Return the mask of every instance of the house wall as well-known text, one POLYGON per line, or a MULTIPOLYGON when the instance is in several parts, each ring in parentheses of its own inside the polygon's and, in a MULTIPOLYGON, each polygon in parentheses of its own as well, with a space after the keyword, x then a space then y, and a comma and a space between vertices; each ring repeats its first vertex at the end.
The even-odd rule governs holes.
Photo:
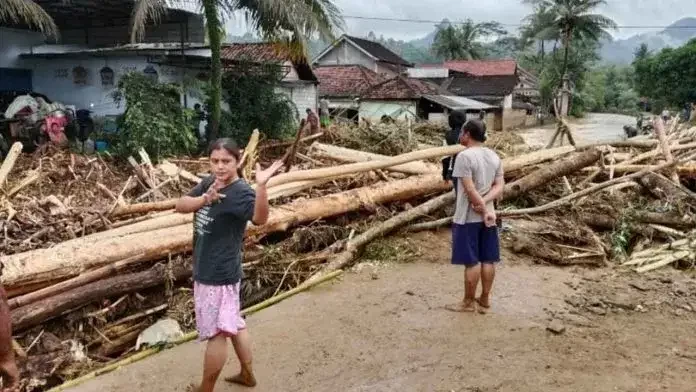
POLYGON ((505 97, 502 105, 503 109, 511 109, 512 107, 513 99, 513 95, 512 94, 505 96, 505 97))
POLYGON ((19 56, 22 53, 28 52, 32 46, 41 44, 45 41, 42 34, 30 31, 4 28, 0 28, 0 68, 23 68, 19 56))
POLYGON ((504 109, 503 114, 503 129, 508 130, 517 128, 521 128, 533 125, 535 122, 534 116, 532 114, 531 116, 527 115, 527 111, 522 109, 504 109))
MULTIPOLYGON (((121 114, 125 108, 116 104, 111 96, 119 80, 125 73, 133 71, 142 72, 149 64, 158 71, 159 80, 163 82, 182 82, 187 74, 194 77, 196 71, 157 65, 148 63, 146 56, 124 56, 103 58, 85 57, 50 59, 42 59, 38 58, 23 60, 24 64, 33 71, 33 79, 34 91, 45 94, 52 100, 68 105, 74 105, 77 109, 86 108, 92 110, 94 116, 114 115, 121 114), (88 70, 88 82, 84 85, 78 85, 74 83, 72 76, 72 69, 77 66, 82 66, 88 70), (114 86, 102 86, 99 72, 105 66, 110 67, 114 72, 114 86)), ((189 108, 199 101, 192 94, 187 94, 186 102, 189 108)))
POLYGON ((318 100, 318 88, 315 84, 305 83, 286 83, 275 90, 279 93, 287 95, 295 105, 297 109, 299 118, 304 118, 306 115, 306 109, 308 108, 312 109, 317 114, 318 100))
POLYGON ((345 41, 341 41, 338 45, 333 48, 326 54, 317 61, 317 65, 362 65, 371 70, 379 72, 376 60, 366 54, 351 44, 350 44, 345 41))
POLYGON ((394 119, 399 120, 416 119, 417 105, 415 101, 360 101, 359 114, 360 120, 365 119, 375 122, 380 120, 383 115, 392 116, 394 119), (395 113, 399 113, 396 116, 395 113))

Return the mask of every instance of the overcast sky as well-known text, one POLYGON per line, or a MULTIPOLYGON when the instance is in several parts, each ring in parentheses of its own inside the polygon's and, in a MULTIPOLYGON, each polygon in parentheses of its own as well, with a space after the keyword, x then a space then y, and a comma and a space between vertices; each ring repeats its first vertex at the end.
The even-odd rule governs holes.
MULTIPOLYGON (((363 36, 372 31, 379 35, 406 40, 420 38, 433 31, 434 27, 431 23, 422 23, 356 20, 349 16, 428 20, 438 21, 447 18, 452 21, 459 21, 470 18, 476 21, 497 21, 511 26, 505 26, 512 32, 516 29, 522 19, 531 12, 531 7, 522 4, 520 0, 345 0, 334 0, 345 16, 346 33, 363 36)), ((608 4, 599 11, 614 19, 619 25, 666 26, 683 17, 696 17, 696 0, 608 0, 608 4)), ((621 39, 638 33, 656 30, 654 29, 621 29, 613 34, 621 39)), ((242 22, 230 21, 227 26, 229 33, 242 35, 245 30, 242 22)))

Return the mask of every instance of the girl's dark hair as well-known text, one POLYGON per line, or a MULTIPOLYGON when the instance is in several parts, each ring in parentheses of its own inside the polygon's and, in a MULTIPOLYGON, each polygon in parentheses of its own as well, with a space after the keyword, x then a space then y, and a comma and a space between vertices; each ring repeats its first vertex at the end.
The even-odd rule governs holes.
POLYGON ((463 128, 462 132, 467 132, 473 139, 479 142, 485 142, 487 138, 486 137, 486 126, 483 122, 478 119, 472 119, 467 121, 463 128))
MULTIPOLYGON (((215 150, 224 150, 234 157, 238 164, 240 163, 242 156, 241 150, 237 144, 233 139, 229 138, 221 138, 209 145, 208 154, 209 158, 215 150)), ((241 168, 237 168, 237 173, 240 178, 243 178, 243 173, 241 168)))

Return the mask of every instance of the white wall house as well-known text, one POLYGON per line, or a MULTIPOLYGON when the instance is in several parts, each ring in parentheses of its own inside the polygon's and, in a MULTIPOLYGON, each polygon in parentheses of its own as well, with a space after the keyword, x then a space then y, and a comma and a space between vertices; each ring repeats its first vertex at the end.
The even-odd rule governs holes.
MULTIPOLYGON (((120 15, 109 9, 87 10, 80 8, 78 4, 67 4, 58 0, 47 0, 42 3, 59 26, 60 35, 57 41, 47 39, 41 34, 19 26, 0 26, 0 96, 7 100, 16 95, 32 91, 46 95, 51 100, 74 106, 78 109, 91 109, 96 116, 117 114, 123 111, 113 101, 112 94, 121 76, 128 72, 154 70, 161 81, 183 83, 187 77, 195 77, 196 70, 161 65, 156 60, 164 56, 181 55, 210 55, 205 45, 203 16, 188 11, 173 9, 163 18, 160 24, 148 26, 145 33, 145 44, 130 44, 130 5, 125 4, 120 15), (108 83, 103 83, 100 73, 108 69, 114 74, 108 83), (61 7, 52 7, 54 2, 61 7)), ((193 104, 195 94, 181 98, 183 102, 193 104)))
POLYGON ((405 60, 379 43, 347 35, 343 35, 338 40, 328 47, 313 60, 313 64, 317 66, 344 65, 360 65, 385 77, 393 77, 405 73, 407 69, 413 67, 413 64, 405 60))

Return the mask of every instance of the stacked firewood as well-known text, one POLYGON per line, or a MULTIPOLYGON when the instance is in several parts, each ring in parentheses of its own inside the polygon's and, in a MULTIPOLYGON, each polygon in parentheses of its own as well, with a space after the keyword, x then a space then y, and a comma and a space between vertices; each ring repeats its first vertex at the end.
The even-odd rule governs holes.
MULTIPOLYGON (((41 390, 134 351, 137 336, 160 317, 175 318, 186 332, 194 329, 190 282, 193 215, 172 212, 177 198, 202 179, 208 170, 206 159, 186 158, 153 163, 144 151, 120 165, 107 156, 83 157, 59 150, 38 155, 7 158, 0 169, 0 227, 4 233, 2 253, 3 283, 9 296, 16 339, 28 356, 23 365, 27 390, 41 390)), ((562 265, 602 265, 615 258, 642 271, 672 264, 679 265, 694 259, 694 232, 696 131, 674 126, 653 138, 638 138, 591 146, 562 146, 516 155, 509 133, 493 134, 493 147, 501 147, 507 184, 499 211, 514 251, 530 254, 538 261, 562 265)), ((442 145, 432 127, 412 126, 408 142, 389 136, 397 145, 375 147, 374 139, 366 139, 361 147, 360 137, 336 135, 348 132, 365 136, 365 130, 340 129, 303 139, 292 149, 294 166, 268 183, 272 207, 268 224, 248 227, 245 243, 243 302, 246 307, 299 285, 352 265, 371 242, 394 233, 436 228, 450 222, 443 211, 455 202, 451 184, 442 181, 439 159, 463 150, 462 146, 426 147, 442 145), (401 153, 392 157, 375 151, 401 153)), ((250 175, 257 160, 267 164, 296 143, 252 143, 244 154, 244 172, 250 175)), ((405 125, 394 124, 392 129, 378 131, 394 134, 405 125)))

